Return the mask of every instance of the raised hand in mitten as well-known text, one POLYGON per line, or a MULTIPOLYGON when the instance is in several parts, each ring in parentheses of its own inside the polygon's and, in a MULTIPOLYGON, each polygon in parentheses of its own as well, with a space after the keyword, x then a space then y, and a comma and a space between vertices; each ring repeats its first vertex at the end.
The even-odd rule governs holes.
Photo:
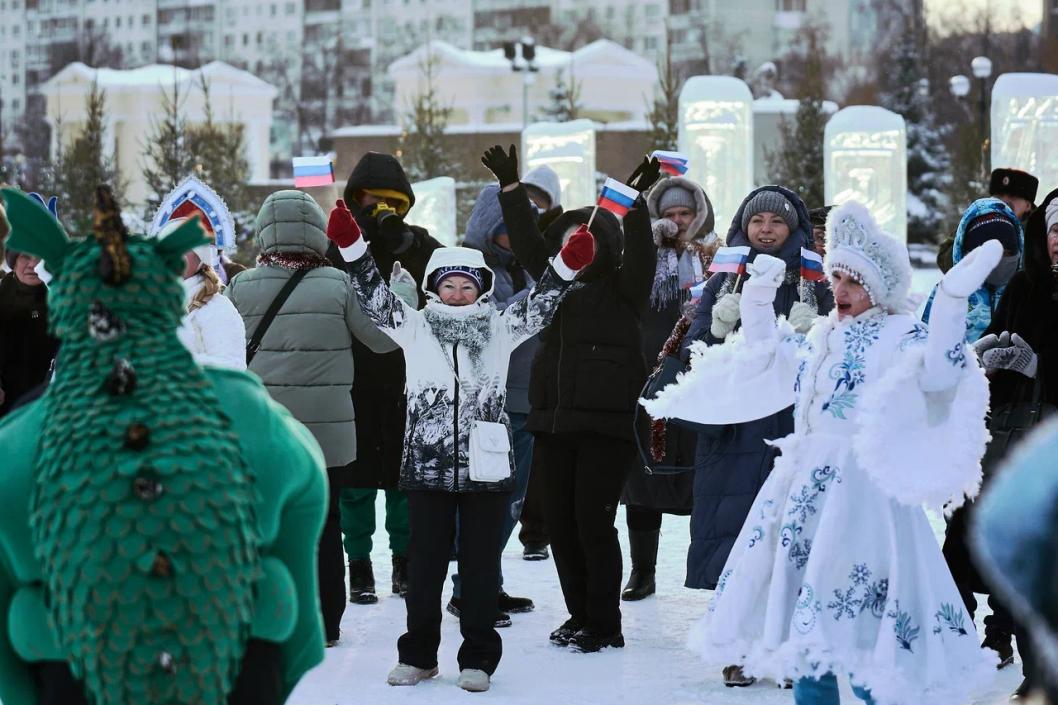
POLYGON ((648 190, 657 182, 660 177, 660 162, 656 157, 652 158, 644 157, 643 161, 637 166, 626 182, 626 184, 642 193, 648 190))
POLYGON ((667 218, 662 218, 653 222, 652 227, 652 231, 655 244, 660 245, 665 242, 671 242, 676 239, 679 229, 678 225, 673 221, 667 218))
POLYGON ((812 306, 803 302, 797 301, 793 303, 787 319, 794 331, 804 334, 809 331, 819 316, 817 310, 812 306))
POLYGON ((329 216, 326 233, 328 239, 335 243, 339 247, 344 248, 352 245, 361 238, 361 230, 354 217, 342 199, 338 199, 329 216))
POLYGON ((986 242, 972 251, 953 267, 941 280, 940 289, 949 296, 957 298, 965 298, 982 286, 988 276, 1003 257, 1003 247, 998 240, 993 239, 986 242))
POLYGON ((786 264, 783 260, 766 254, 760 254, 746 267, 749 277, 743 288, 743 292, 747 299, 756 302, 765 302, 769 303, 774 300, 777 290, 781 285, 785 276, 786 264))
POLYGON ((999 339, 999 345, 984 352, 981 357, 982 364, 988 370, 1001 369, 1020 373, 1030 378, 1035 378, 1038 365, 1038 357, 1029 344, 1017 334, 1011 335, 1005 332, 999 339), (1010 345, 1003 346, 1004 337, 1008 339, 1010 345))
POLYGON ((395 261, 392 271, 389 285, 391 290, 403 301, 413 309, 417 309, 419 301, 417 284, 413 276, 407 270, 403 269, 399 261, 395 261))
POLYGON ((581 224, 568 239, 560 251, 559 256, 564 264, 571 270, 578 271, 590 265, 594 259, 596 247, 594 238, 586 226, 581 224))
POLYGON ((494 174, 502 188, 515 183, 519 181, 518 161, 516 147, 512 144, 507 152, 498 144, 485 152, 481 160, 483 165, 494 174))
POLYGON ((740 318, 740 304, 742 293, 729 293, 718 300, 712 308, 712 319, 709 332, 717 339, 725 339, 734 329, 740 318))
MULTIPOLYGON (((981 360, 985 352, 992 349, 1000 346, 1000 336, 994 334, 984 336, 974 343, 971 346, 978 359, 981 360)), ((1006 334, 1009 340, 1009 334, 1006 334)))

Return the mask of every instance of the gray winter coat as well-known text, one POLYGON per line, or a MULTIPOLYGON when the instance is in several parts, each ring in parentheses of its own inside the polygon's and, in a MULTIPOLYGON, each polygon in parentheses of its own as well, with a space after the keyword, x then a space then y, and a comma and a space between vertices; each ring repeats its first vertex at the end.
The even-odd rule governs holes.
MULTIPOLYGON (((780 438, 793 432, 792 407, 768 417, 740 424, 710 427, 712 432, 699 434, 696 451, 691 526, 691 544, 688 553, 686 587, 714 589, 732 546, 744 523, 754 499, 770 472, 777 452, 764 441, 780 438)), ((797 208, 799 224, 786 241, 777 256, 787 262, 787 279, 777 290, 774 305, 776 315, 788 315, 794 303, 802 298, 816 298, 819 314, 827 314, 833 306, 833 296, 825 283, 802 282, 799 277, 801 247, 810 248, 812 243, 812 227, 805 204, 792 192, 779 186, 767 186, 750 192, 736 213, 726 239, 726 246, 750 245, 748 237, 741 227, 743 209, 748 201, 761 190, 779 191, 797 208), (798 292, 807 286, 808 292, 798 292)), ((706 285, 693 323, 683 343, 684 355, 690 342, 701 340, 710 345, 724 342, 711 334, 712 310, 715 303, 734 281, 732 274, 714 274, 706 285)), ((759 252, 751 250, 750 260, 754 259, 759 252)))
POLYGON ((260 376, 271 396, 283 405, 312 432, 324 452, 328 468, 344 466, 356 458, 355 416, 350 392, 354 376, 352 341, 354 337, 376 352, 389 352, 397 346, 371 323, 362 310, 346 273, 327 265, 326 215, 309 195, 295 190, 275 192, 264 201, 257 218, 257 239, 262 256, 281 255, 292 267, 264 265, 241 273, 232 280, 225 292, 245 320, 247 340, 252 337, 268 307, 297 267, 311 270, 297 285, 270 326, 249 369, 260 376))

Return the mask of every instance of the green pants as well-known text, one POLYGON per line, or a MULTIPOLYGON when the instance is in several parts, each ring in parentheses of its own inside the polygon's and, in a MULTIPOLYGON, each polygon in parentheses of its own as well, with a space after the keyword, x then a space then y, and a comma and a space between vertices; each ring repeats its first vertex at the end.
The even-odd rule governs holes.
MULTIPOLYGON (((372 537, 376 529, 375 508, 377 489, 342 488, 339 501, 341 529, 344 537, 344 548, 349 560, 369 559, 372 548, 372 537)), ((386 507, 385 528, 389 536, 389 543, 392 554, 396 556, 406 556, 409 534, 408 500, 404 493, 395 489, 386 489, 385 494, 385 503, 386 507)))

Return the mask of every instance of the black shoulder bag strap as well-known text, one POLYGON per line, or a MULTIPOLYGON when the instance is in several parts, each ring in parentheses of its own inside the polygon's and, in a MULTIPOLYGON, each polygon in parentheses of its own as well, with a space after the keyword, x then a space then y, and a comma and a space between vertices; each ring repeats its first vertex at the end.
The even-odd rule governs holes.
POLYGON ((259 323, 246 347, 246 362, 248 367, 260 348, 261 342, 268 329, 276 316, 294 289, 310 270, 305 268, 296 271, 287 281, 271 303, 268 309, 259 323))

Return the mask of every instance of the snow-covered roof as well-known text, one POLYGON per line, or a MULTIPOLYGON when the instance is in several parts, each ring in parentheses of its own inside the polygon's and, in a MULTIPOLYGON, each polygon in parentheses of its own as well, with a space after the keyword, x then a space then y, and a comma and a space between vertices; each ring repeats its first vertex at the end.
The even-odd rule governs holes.
POLYGON ((1006 73, 1000 75, 995 81, 992 91, 992 98, 1021 97, 1058 96, 1058 75, 1043 73, 1006 73))
POLYGON ((680 93, 680 102, 712 101, 721 100, 753 102, 752 94, 747 84, 739 78, 728 76, 710 76, 695 76, 687 79, 680 93))
POLYGON ((895 130, 903 131, 905 127, 904 118, 898 114, 878 106, 860 106, 847 107, 839 111, 830 118, 825 128, 825 135, 834 132, 877 132, 895 130))
MULTIPOLYGON (((652 63, 620 45, 605 39, 600 39, 572 52, 537 46, 535 64, 541 69, 563 69, 573 63, 580 78, 600 71, 611 76, 619 73, 636 72, 649 73, 652 77, 656 75, 656 68, 652 63)), ((442 67, 454 69, 460 68, 489 73, 511 73, 511 63, 505 56, 503 50, 477 51, 461 49, 446 42, 435 40, 396 60, 389 67, 389 74, 395 76, 402 73, 419 73, 423 61, 432 53, 442 67)))
POLYGON ((95 80, 101 89, 107 90, 134 89, 146 87, 171 87, 175 82, 181 84, 198 83, 200 72, 212 83, 228 87, 237 86, 240 91, 275 96, 278 92, 275 87, 250 73, 218 60, 204 65, 199 69, 187 69, 170 65, 154 64, 127 70, 104 68, 92 68, 80 62, 70 63, 42 85, 41 92, 46 95, 56 92, 63 86, 81 83, 88 84, 95 80))

